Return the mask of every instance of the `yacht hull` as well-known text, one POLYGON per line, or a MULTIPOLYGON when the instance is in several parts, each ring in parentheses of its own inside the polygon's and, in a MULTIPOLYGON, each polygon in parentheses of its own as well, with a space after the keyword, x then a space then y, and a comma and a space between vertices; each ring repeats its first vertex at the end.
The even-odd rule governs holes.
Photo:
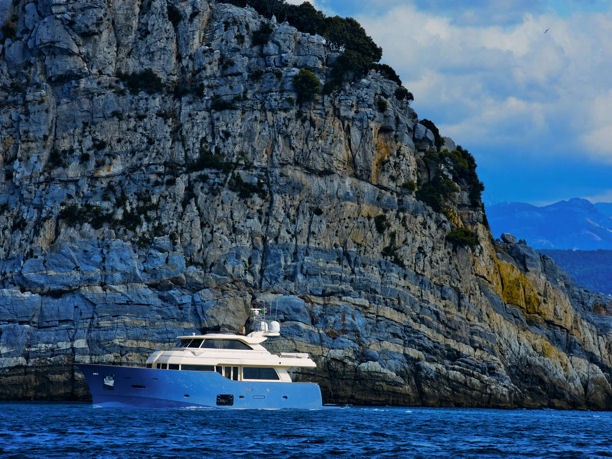
POLYGON ((88 364, 78 364, 79 368, 84 374, 92 396, 93 404, 99 406, 166 408, 187 407, 208 407, 238 409, 319 409, 323 405, 319 386, 315 383, 262 381, 236 381, 228 379, 215 372, 167 370, 161 369, 88 364))

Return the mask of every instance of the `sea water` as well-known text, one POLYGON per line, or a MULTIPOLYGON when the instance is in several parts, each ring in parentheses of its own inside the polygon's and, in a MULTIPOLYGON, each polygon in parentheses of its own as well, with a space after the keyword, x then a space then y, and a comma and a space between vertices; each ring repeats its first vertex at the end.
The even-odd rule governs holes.
POLYGON ((98 458, 251 457, 298 458, 319 457, 399 458, 404 457, 536 457, 581 458, 612 457, 612 412, 535 410, 329 407, 315 411, 294 410, 146 409, 123 409, 97 408, 87 404, 0 403, 0 458, 45 458, 92 457, 98 458))

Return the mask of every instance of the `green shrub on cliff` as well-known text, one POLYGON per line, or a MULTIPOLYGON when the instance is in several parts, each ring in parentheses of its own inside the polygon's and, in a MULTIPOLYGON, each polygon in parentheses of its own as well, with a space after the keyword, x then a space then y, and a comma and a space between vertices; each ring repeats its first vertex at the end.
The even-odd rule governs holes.
POLYGON ((473 156, 466 150, 457 145, 456 149, 450 152, 444 152, 444 156, 450 159, 452 163, 453 179, 458 182, 462 182, 468 187, 469 191, 470 202, 472 206, 478 206, 481 202, 482 191, 484 191, 484 185, 478 178, 476 171, 476 162, 473 156))
POLYGON ((408 100, 408 102, 410 102, 414 100, 414 98, 413 94, 404 87, 402 86, 401 86, 395 90, 395 97, 399 100, 408 100))
POLYGON ((199 154, 198 158, 189 164, 187 168, 188 172, 193 172, 200 171, 204 169, 215 169, 227 172, 233 168, 233 164, 225 161, 222 155, 211 152, 207 147, 204 142, 201 142, 199 154))
POLYGON ((446 235, 446 240, 456 246, 469 247, 475 247, 478 243, 478 239, 477 234, 472 231, 468 229, 464 228, 455 228, 446 235))
POLYGON ((241 199, 246 199, 250 198, 254 195, 258 195, 262 199, 266 199, 267 195, 267 191, 266 190, 261 183, 255 184, 249 183, 244 181, 239 173, 235 173, 232 177, 228 184, 229 189, 237 193, 241 199))
MULTIPOLYGON (((327 17, 313 7, 310 3, 306 2, 299 5, 290 5, 281 0, 223 0, 221 1, 241 7, 251 6, 260 14, 269 19, 274 16, 278 22, 287 22, 302 32, 321 35, 334 47, 339 50, 344 50, 333 66, 330 80, 326 86, 328 91, 337 87, 344 81, 353 81, 363 76, 378 63, 382 56, 382 50, 365 31, 361 25, 353 18, 327 17)), ((386 65, 375 67, 387 77, 396 81, 400 81, 395 71, 386 65)), ((264 36, 254 38, 253 44, 262 44, 264 36)))
POLYGON ((6 39, 15 39, 17 30, 17 25, 15 21, 11 18, 6 20, 0 28, 0 32, 2 36, 2 40, 3 44, 6 39))
POLYGON ((67 225, 72 226, 79 224, 90 223, 94 229, 101 229, 109 220, 111 213, 106 211, 101 207, 95 204, 86 203, 83 207, 76 204, 72 204, 62 208, 59 213, 59 218, 63 220, 67 225))
POLYGON ((314 8, 310 2, 304 2, 299 5, 284 5, 283 9, 285 16, 285 20, 295 27, 299 30, 307 33, 323 35, 326 29, 326 19, 324 14, 314 8))
POLYGON ((386 64, 375 64, 371 67, 377 71, 383 76, 388 79, 395 82, 401 86, 402 82, 399 76, 393 68, 386 64))
POLYGON ((435 124, 431 121, 427 119, 420 120, 420 124, 424 126, 430 130, 434 135, 435 140, 435 144, 438 149, 441 149, 444 144, 444 140, 441 135, 440 136, 439 130, 435 124))
POLYGON ((177 28, 182 19, 182 15, 180 9, 175 6, 176 5, 168 4, 167 7, 167 12, 168 18, 173 25, 175 29, 177 28))
POLYGON ((382 234, 389 228, 389 224, 386 218, 386 216, 381 214, 382 215, 377 215, 374 219, 375 227, 378 233, 382 234))
POLYGON ((438 173, 433 180, 422 185, 416 192, 416 198, 422 201, 431 207, 435 211, 441 213, 446 213, 450 203, 452 202, 452 193, 458 192, 458 186, 444 174, 438 173))
POLYGON ((301 69, 299 73, 294 77, 293 82, 294 87, 297 93, 297 99, 299 104, 313 100, 316 95, 321 92, 321 83, 317 76, 311 71, 307 69, 301 69))
POLYGON ((237 108, 233 100, 227 100, 220 96, 214 96, 211 101, 211 110, 220 111, 229 110, 233 110, 237 108))
POLYGON ((370 68, 371 62, 367 56, 358 51, 347 49, 344 53, 337 58, 331 71, 330 78, 326 85, 326 92, 328 93, 340 87, 343 82, 354 81, 364 76, 370 68))
MULTIPOLYGON (((429 149, 422 158, 427 172, 427 177, 433 176, 433 179, 420 180, 421 183, 425 181, 416 192, 416 198, 430 205, 435 211, 446 213, 453 201, 453 193, 462 190, 468 192, 471 207, 477 207, 482 206, 482 192, 485 186, 478 178, 476 171, 476 162, 473 155, 458 145, 454 151, 429 149)), ((430 129, 438 139, 439 133, 432 122, 425 120, 420 122, 430 129)))
POLYGON ((60 152, 58 149, 54 148, 50 151, 48 158, 47 164, 52 168, 64 167, 64 155, 68 152, 64 151, 60 152))
POLYGON ((141 91, 151 94, 161 92, 163 88, 163 84, 161 78, 151 69, 146 69, 141 72, 127 73, 120 72, 117 74, 118 78, 124 82, 131 93, 137 93, 141 91))
POLYGON ((263 45, 267 44, 270 38, 273 31, 272 27, 267 23, 263 23, 259 29, 254 32, 253 31, 252 45, 255 46, 263 45))

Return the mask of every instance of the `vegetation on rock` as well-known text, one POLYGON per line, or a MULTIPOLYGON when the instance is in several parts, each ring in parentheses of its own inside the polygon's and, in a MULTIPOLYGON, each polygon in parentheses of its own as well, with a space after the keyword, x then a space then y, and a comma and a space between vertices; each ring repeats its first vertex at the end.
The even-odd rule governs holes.
POLYGON ((395 93, 395 97, 399 100, 406 100, 410 102, 414 100, 414 98, 413 94, 404 87, 402 86, 401 86, 396 89, 395 93))
POLYGON ((416 197, 431 207, 434 211, 447 214, 449 207, 453 203, 452 194, 458 191, 459 189, 455 182, 454 182, 442 172, 438 171, 435 176, 431 181, 425 183, 418 188, 416 192, 416 197))
POLYGON ((239 173, 235 173, 232 177, 228 184, 229 189, 237 193, 241 199, 246 199, 250 198, 254 195, 256 195, 263 199, 267 198, 267 193, 265 189, 261 183, 255 184, 249 183, 244 181, 239 173))
MULTIPOLYGON (((281 0, 223 0, 223 2, 242 7, 250 6, 263 16, 270 19, 273 15, 280 22, 285 21, 304 33, 318 34, 326 38, 331 45, 342 52, 333 66, 330 79, 325 85, 326 93, 336 88, 344 81, 352 81, 365 75, 370 69, 375 68, 401 85, 401 81, 393 69, 386 65, 377 65, 382 56, 382 50, 367 34, 361 25, 354 18, 327 17, 308 2, 297 5, 290 5, 281 0)), ((253 40, 253 44, 263 44, 267 42, 270 32, 259 30, 253 40)))
POLYGON ((476 172, 476 162, 474 158, 469 152, 458 145, 455 150, 448 152, 444 152, 444 156, 451 160, 453 174, 453 178, 456 182, 465 184, 469 192, 470 202, 473 207, 481 206, 481 197, 484 190, 484 185, 479 179, 476 172))
POLYGON ((132 73, 127 73, 119 72, 117 75, 126 85, 130 92, 135 93, 142 91, 146 92, 148 94, 154 94, 162 91, 163 85, 161 78, 151 69, 146 69, 141 71, 132 73))
POLYGON ((294 77, 293 82, 294 87, 297 93, 297 100, 299 104, 311 101, 321 90, 321 86, 320 81, 316 75, 311 71, 307 69, 301 69, 299 73, 294 77))
POLYGON ((259 29, 253 32, 253 36, 252 41, 253 46, 259 46, 267 44, 270 38, 273 31, 272 27, 268 23, 264 22, 259 29))
POLYGON ((420 121, 420 125, 421 124, 430 130, 434 135, 436 148, 439 150, 443 147, 444 143, 444 141, 442 137, 439 132, 439 130, 435 124, 431 121, 427 119, 424 119, 420 121))
POLYGON ((190 171, 200 171, 204 169, 215 169, 224 171, 228 171, 233 168, 233 164, 225 161, 222 155, 216 154, 210 151, 203 141, 200 146, 199 155, 197 159, 189 164, 188 169, 190 171))
POLYGON ((62 209, 59 214, 59 218, 65 221, 65 223, 71 226, 87 223, 91 224, 96 229, 102 228, 109 219, 110 213, 105 210, 101 207, 95 204, 87 204, 82 207, 76 204, 71 204, 62 209))
POLYGON ((388 79, 397 83, 401 88, 402 84, 401 79, 393 68, 387 64, 372 64, 372 68, 377 71, 383 76, 388 79))
POLYGON ((478 238, 476 234, 472 231, 462 227, 452 229, 446 236, 446 240, 453 244, 453 245, 465 247, 475 247, 478 243, 478 238))
POLYGON ((424 178, 420 179, 424 182, 418 189, 416 195, 418 199, 428 204, 437 212, 445 212, 446 208, 454 202, 452 194, 464 189, 468 191, 471 206, 477 208, 482 206, 481 196, 484 186, 477 176, 475 159, 469 152, 458 145, 454 151, 427 150, 423 158, 429 173, 433 178, 428 181, 424 178))
POLYGON ((0 28, 0 33, 2 34, 2 38, 3 42, 7 39, 12 39, 16 37, 17 27, 16 23, 11 19, 7 19, 4 23, 0 28))

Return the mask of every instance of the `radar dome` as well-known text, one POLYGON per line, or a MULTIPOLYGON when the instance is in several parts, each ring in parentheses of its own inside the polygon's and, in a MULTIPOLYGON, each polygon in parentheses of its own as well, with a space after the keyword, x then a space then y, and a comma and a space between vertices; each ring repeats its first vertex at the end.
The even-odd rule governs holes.
POLYGON ((272 333, 280 333, 280 323, 277 321, 271 321, 269 325, 269 331, 272 333))

